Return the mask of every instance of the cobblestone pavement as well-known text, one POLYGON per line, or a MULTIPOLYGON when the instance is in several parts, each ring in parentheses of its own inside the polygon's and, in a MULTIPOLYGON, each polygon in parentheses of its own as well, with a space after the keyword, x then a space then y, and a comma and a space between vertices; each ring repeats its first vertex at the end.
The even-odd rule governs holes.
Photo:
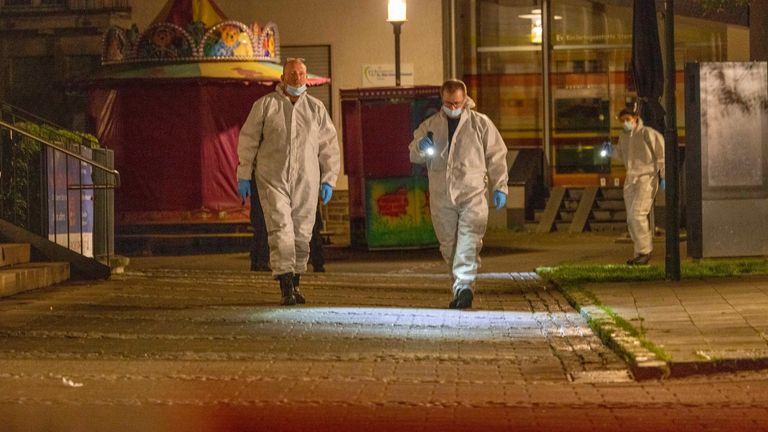
POLYGON ((587 324, 557 291, 548 289, 531 273, 483 274, 473 311, 448 311, 448 278, 436 274, 309 274, 300 284, 310 303, 299 307, 280 307, 277 286, 267 275, 243 272, 150 269, 95 283, 74 283, 15 296, 0 302, 0 410, 4 431, 116 430, 368 430, 615 430, 768 430, 768 381, 765 374, 754 373, 672 381, 632 382, 624 364, 591 333, 587 324))

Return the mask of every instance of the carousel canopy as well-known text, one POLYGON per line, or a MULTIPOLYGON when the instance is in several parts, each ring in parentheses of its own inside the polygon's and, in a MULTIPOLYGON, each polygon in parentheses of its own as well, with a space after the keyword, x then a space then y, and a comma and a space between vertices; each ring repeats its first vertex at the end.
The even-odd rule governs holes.
MULTIPOLYGON (((237 61, 217 62, 213 61, 145 64, 114 65, 104 68, 95 74, 90 76, 88 80, 92 86, 115 84, 122 82, 139 83, 148 81, 171 80, 177 81, 192 80, 214 80, 249 81, 270 84, 280 81, 283 66, 269 62, 237 61)), ((308 73, 308 85, 313 86, 328 83, 330 79, 308 73)))
MULTIPOLYGON (((271 22, 261 25, 257 23, 247 25, 238 21, 229 20, 213 0, 168 0, 149 28, 141 32, 134 24, 129 30, 115 25, 104 34, 102 56, 102 70, 89 81, 94 83, 125 80, 188 79, 219 79, 257 81, 272 83, 280 80, 282 69, 280 65, 279 32, 276 24, 271 22)), ((328 83, 329 79, 317 76, 309 76, 309 85, 317 85, 328 83)))
MULTIPOLYGON (((121 225, 136 224, 210 222, 208 218, 216 214, 216 220, 248 221, 248 209, 243 208, 237 189, 236 170, 238 162, 237 149, 240 130, 250 112, 255 100, 271 92, 281 76, 278 29, 273 23, 248 25, 228 19, 211 0, 174 0, 167 3, 152 25, 144 31, 113 27, 104 36, 103 68, 83 82, 89 89, 89 119, 101 144, 114 152, 114 163, 121 171, 122 187, 115 197, 116 222, 121 225)), ((311 76, 310 84, 322 84, 329 79, 311 76)))

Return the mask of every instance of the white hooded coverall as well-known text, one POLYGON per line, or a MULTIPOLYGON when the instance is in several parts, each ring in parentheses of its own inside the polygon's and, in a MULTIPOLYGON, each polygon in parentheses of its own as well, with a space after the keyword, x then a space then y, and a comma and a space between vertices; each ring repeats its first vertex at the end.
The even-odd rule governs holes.
POLYGON ((442 256, 451 269, 453 280, 453 292, 455 297, 459 289, 467 288, 472 289, 479 265, 479 255, 487 224, 489 206, 487 199, 488 190, 508 193, 507 183, 508 177, 506 160, 507 148, 498 130, 486 115, 471 110, 475 103, 469 97, 453 136, 452 143, 448 143, 448 124, 446 114, 441 111, 426 119, 414 132, 414 138, 409 147, 411 162, 427 165, 429 184, 429 201, 432 220, 442 256), (435 154, 429 157, 419 150, 419 142, 429 131, 433 132, 435 154))
POLYGON ((663 178, 665 169, 664 148, 664 138, 660 133, 649 127, 644 126, 642 120, 638 118, 637 125, 634 130, 621 132, 617 149, 613 153, 613 158, 622 161, 626 168, 626 177, 623 192, 627 216, 628 230, 633 241, 635 256, 650 254, 653 248, 653 229, 650 218, 659 184, 659 177, 663 178))
POLYGON ((309 242, 315 221, 320 184, 327 183, 334 188, 340 169, 339 149, 336 130, 322 102, 304 92, 293 105, 282 87, 278 86, 276 90, 256 101, 239 134, 237 179, 250 179, 254 170, 260 200, 264 214, 270 252, 270 266, 274 276, 286 273, 302 273, 306 271, 309 254, 309 242))

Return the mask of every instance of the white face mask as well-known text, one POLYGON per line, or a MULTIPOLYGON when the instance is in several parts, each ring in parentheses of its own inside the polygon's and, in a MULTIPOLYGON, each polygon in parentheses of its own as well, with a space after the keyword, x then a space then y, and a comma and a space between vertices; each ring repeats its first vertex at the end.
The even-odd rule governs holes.
POLYGON ((628 132, 632 131, 634 129, 634 125, 633 122, 629 121, 625 121, 623 125, 624 130, 628 132))
POLYGON ((463 109, 464 108, 451 109, 444 105, 443 104, 442 109, 446 115, 450 118, 454 119, 460 117, 462 113, 463 109))
POLYGON ((286 92, 290 95, 295 97, 299 96, 306 91, 306 84, 303 85, 299 87, 294 87, 286 84, 285 87, 286 92))

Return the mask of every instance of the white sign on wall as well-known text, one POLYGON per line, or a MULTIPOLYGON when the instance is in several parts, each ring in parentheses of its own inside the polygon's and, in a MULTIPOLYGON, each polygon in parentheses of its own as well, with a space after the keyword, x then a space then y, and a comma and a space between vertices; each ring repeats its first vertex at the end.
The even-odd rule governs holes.
MULTIPOLYGON (((395 86, 395 64, 364 64, 362 67, 362 87, 380 87, 395 86)), ((414 81, 413 64, 410 63, 406 64, 401 64, 401 86, 413 86, 414 81)))

